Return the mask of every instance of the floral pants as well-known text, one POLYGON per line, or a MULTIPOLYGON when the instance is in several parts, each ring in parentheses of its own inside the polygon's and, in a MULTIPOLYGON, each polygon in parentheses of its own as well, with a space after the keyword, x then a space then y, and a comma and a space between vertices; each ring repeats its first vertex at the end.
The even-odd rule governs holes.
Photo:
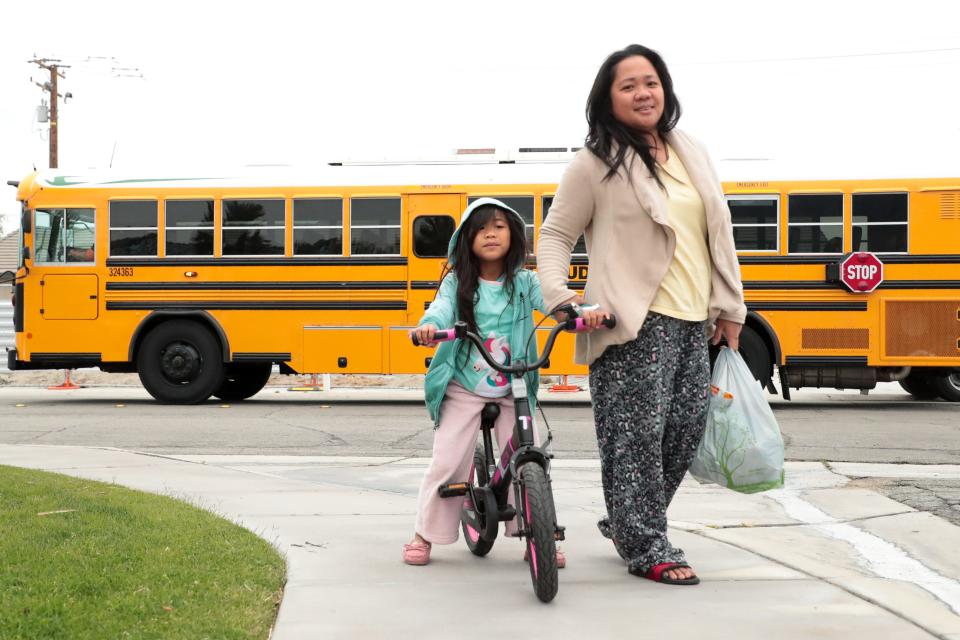
POLYGON ((611 538, 632 573, 645 573, 651 566, 664 562, 685 562, 683 551, 668 542, 666 510, 693 458, 704 432, 709 391, 710 372, 705 322, 686 321, 650 312, 635 340, 610 347, 591 365, 589 378, 601 463, 603 489, 608 517, 597 523, 602 533, 611 538))

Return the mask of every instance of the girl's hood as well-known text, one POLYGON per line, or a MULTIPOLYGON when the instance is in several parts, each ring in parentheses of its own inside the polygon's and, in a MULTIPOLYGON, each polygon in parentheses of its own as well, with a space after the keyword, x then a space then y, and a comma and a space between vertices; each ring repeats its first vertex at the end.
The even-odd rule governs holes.
POLYGON ((452 266, 454 263, 454 250, 461 231, 471 215, 477 208, 487 205, 493 205, 506 211, 515 216, 520 223, 521 227, 525 227, 525 223, 519 213, 499 200, 487 197, 482 197, 471 203, 465 210, 462 215, 460 223, 452 235, 448 244, 448 254, 447 252, 448 263, 452 266))

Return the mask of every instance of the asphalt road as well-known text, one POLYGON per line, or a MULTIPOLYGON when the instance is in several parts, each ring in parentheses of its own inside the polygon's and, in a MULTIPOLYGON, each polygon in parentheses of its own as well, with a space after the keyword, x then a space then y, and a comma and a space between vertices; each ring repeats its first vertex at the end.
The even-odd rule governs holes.
MULTIPOLYGON (((11 386, 0 388, 0 442, 15 443, 108 446, 160 453, 218 454, 401 455, 427 458, 431 452, 433 427, 421 402, 335 401, 322 393, 297 393, 270 386, 252 399, 226 406, 214 401, 196 406, 167 406, 156 403, 140 388, 90 388, 67 393, 11 386)), ((784 436, 787 459, 928 464, 960 464, 960 405, 943 402, 920 402, 890 388, 875 394, 795 392, 791 403, 773 398, 772 405, 784 436)), ((597 452, 589 405, 557 405, 544 405, 557 455, 567 458, 596 458, 597 452)))
MULTIPOLYGON (((69 392, 52 392, 37 388, 0 386, 0 442, 10 444, 45 444, 113 447, 163 454, 254 454, 430 457, 433 428, 421 401, 334 401, 322 392, 305 394, 269 387, 249 401, 227 405, 214 402, 189 407, 157 405, 142 389, 134 387, 98 387, 69 392)), ((934 464, 960 464, 960 404, 915 401, 894 385, 885 385, 867 397, 853 392, 794 392, 794 401, 771 400, 785 440, 787 459, 796 460, 934 464)), ((893 479, 869 481, 890 497, 960 523, 960 482, 952 480, 893 479)), ((589 405, 547 404, 545 409, 554 438, 553 451, 561 458, 597 458, 597 452, 589 405)))

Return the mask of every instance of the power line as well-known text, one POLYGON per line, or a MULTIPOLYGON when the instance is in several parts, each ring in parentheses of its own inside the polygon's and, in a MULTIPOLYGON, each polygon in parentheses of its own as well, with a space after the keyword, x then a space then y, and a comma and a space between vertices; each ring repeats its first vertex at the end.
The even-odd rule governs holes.
POLYGON ((934 53, 953 52, 960 52, 960 47, 946 47, 948 48, 921 49, 843 54, 812 56, 746 59, 691 62, 686 64, 710 65, 723 64, 740 64, 782 62, 793 62, 827 60, 875 57, 903 55, 918 55, 934 53))

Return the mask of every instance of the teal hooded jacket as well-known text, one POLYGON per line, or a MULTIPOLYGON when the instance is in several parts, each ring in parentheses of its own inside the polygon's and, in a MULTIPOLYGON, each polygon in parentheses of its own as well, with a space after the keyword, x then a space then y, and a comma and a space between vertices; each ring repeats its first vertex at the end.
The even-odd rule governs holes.
MULTIPOLYGON (((527 341, 534 329, 533 309, 546 313, 538 278, 533 271, 522 269, 514 277, 512 334, 508 337, 511 353, 518 354, 523 352, 523 348, 527 344, 526 361, 533 362, 538 355, 536 338, 527 341)), ((435 426, 439 425, 441 405, 448 385, 454 377, 459 340, 440 343, 426 375, 424 388, 426 405, 435 426)), ((458 319, 456 298, 457 280, 455 273, 449 272, 441 282, 437 294, 417 326, 432 324, 438 329, 451 328, 458 319)), ((524 224, 521 216, 514 210, 496 199, 480 198, 469 205, 463 214, 460 224, 452 235, 448 245, 448 262, 453 265, 453 253, 461 231, 472 213, 480 206, 494 205, 513 215, 524 224)), ((536 405, 536 395, 539 383, 539 371, 531 371, 524 376, 528 391, 531 413, 536 405)))

